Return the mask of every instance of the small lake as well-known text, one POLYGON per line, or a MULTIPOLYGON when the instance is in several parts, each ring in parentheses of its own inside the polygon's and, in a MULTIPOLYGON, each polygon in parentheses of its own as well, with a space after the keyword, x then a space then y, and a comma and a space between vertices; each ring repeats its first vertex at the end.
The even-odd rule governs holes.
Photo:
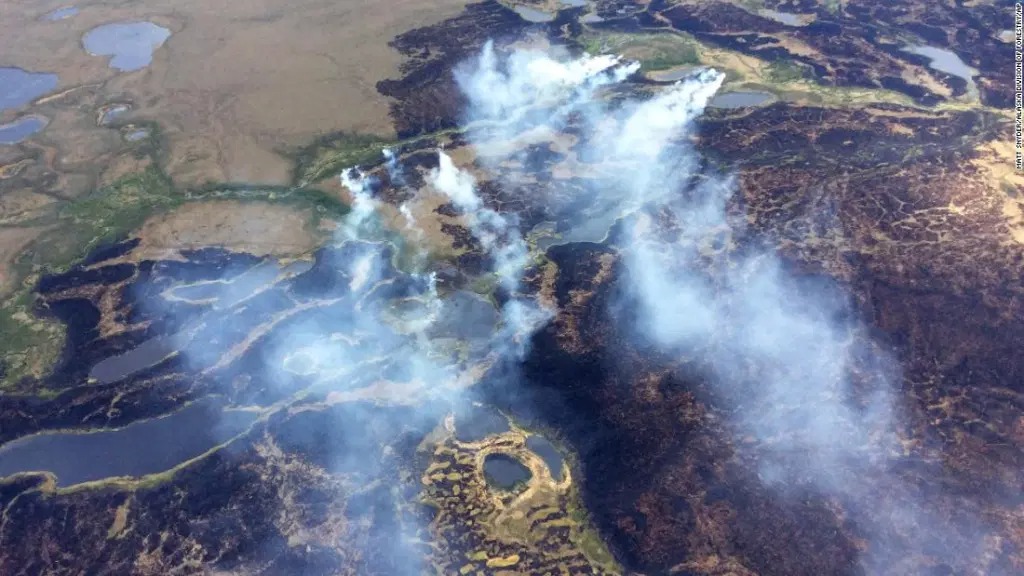
POLYGON ((564 463, 562 455, 554 445, 544 437, 535 435, 530 435, 526 441, 526 447, 540 457, 545 462, 548 467, 552 477, 556 481, 561 481, 564 463))
POLYGON ((0 84, 3 88, 0 92, 0 111, 10 108, 15 108, 27 104, 40 97, 53 91, 58 85, 58 76, 54 74, 29 72, 20 68, 6 67, 0 67, 0 84))
POLYGON ((97 126, 109 126, 115 122, 118 118, 131 111, 131 105, 124 103, 113 103, 101 107, 98 112, 97 121, 97 126))
POLYGON ((43 19, 50 21, 58 21, 70 18, 78 14, 79 10, 77 7, 71 6, 61 8, 57 9, 45 15, 43 19))
POLYGON ((485 478, 490 485, 507 490, 513 489, 519 484, 526 482, 532 477, 528 468, 516 459, 505 454, 491 454, 485 457, 483 466, 485 478))
POLYGON ((575 8, 582 7, 587 5, 587 0, 560 0, 560 5, 570 8, 575 8))
POLYGON ((90 378, 104 384, 116 382, 132 374, 155 365, 180 348, 187 338, 185 334, 179 335, 167 335, 155 337, 124 353, 106 358, 95 364, 89 373, 90 378))
POLYGON ((1007 43, 1014 43, 1016 38, 1015 31, 1011 29, 1003 30, 996 36, 1001 41, 1007 43))
POLYGON ((653 71, 647 73, 648 78, 657 82, 675 82, 684 79, 693 73, 694 69, 693 67, 685 67, 681 68, 653 71))
POLYGON ((518 5, 513 9, 525 20, 536 23, 544 23, 553 21, 557 14, 545 12, 534 8, 518 5))
POLYGON ((150 130, 148 128, 140 127, 129 127, 123 134, 124 140, 128 142, 138 142, 149 138, 151 134, 150 130))
POLYGON ((0 145, 8 145, 20 142, 43 129, 48 124, 48 120, 44 117, 36 115, 22 117, 8 124, 0 125, 0 145))
POLYGON ((914 54, 923 56, 930 59, 929 67, 935 70, 959 77, 965 80, 968 85, 968 93, 972 95, 977 94, 977 88, 972 77, 979 72, 964 63, 960 57, 950 50, 929 46, 920 45, 907 47, 904 51, 914 54))
POLYGON ((772 94, 763 92, 745 91, 738 91, 719 94, 714 97, 708 104, 709 107, 726 109, 731 109, 758 106, 771 102, 776 98, 772 94))
POLYGON ((144 68, 151 63, 153 53, 172 35, 168 29, 149 22, 122 22, 102 25, 87 32, 83 37, 83 45, 88 53, 95 56, 111 56, 110 67, 122 71, 132 71, 144 68))
POLYGON ((805 25, 804 17, 798 14, 778 11, 769 9, 761 9, 757 13, 764 17, 789 26, 801 26, 805 25))
POLYGON ((59 485, 66 486, 118 476, 141 476, 162 472, 195 457, 245 431, 259 417, 255 411, 225 410, 215 402, 206 401, 192 404, 170 415, 129 425, 120 429, 78 433, 64 432, 39 434, 17 440, 0 447, 0 477, 22 472, 45 471, 56 475, 59 485))

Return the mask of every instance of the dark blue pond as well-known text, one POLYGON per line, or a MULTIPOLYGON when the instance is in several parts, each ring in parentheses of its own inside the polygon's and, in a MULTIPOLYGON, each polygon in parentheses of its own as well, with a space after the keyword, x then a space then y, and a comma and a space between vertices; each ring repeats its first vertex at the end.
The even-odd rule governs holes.
POLYGON ((484 474, 488 483, 501 489, 512 489, 518 484, 528 481, 532 477, 529 469, 516 459, 505 454, 489 454, 484 461, 484 474))
POLYGON ((542 436, 532 435, 527 438, 526 443, 527 448, 543 459, 549 469, 554 480, 559 481, 562 477, 564 462, 562 455, 552 443, 542 436))

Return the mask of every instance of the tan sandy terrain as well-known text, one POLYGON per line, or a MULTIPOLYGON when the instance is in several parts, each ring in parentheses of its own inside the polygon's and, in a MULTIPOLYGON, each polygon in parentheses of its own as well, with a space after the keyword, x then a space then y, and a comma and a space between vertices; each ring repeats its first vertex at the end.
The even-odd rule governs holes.
POLYGON ((286 206, 260 202, 212 201, 190 203, 171 213, 154 217, 147 221, 138 233, 141 242, 133 257, 139 259, 173 257, 173 252, 181 249, 198 248, 214 245, 261 256, 268 255, 278 256, 300 254, 313 250, 318 238, 307 224, 310 218, 308 211, 298 211, 286 206))
MULTIPOLYGON (((388 102, 373 89, 376 81, 396 75, 400 56, 386 44, 398 33, 450 17, 460 11, 466 0, 400 0, 384 3, 367 0, 346 0, 286 2, 282 0, 204 1, 75 2, 81 12, 63 21, 46 21, 44 15, 67 4, 58 0, 0 2, 0 65, 60 74, 59 91, 97 82, 105 99, 134 102, 133 117, 158 121, 170 142, 166 166, 173 179, 184 185, 227 180, 279 184, 288 181, 291 164, 276 151, 308 142, 318 135, 343 129, 389 135, 388 102), (173 34, 155 53, 150 67, 134 72, 119 72, 108 67, 106 57, 89 56, 81 46, 82 35, 105 22, 147 20, 168 28, 173 34)), ((44 133, 47 140, 56 140, 72 122, 54 122, 44 133)), ((83 162, 101 153, 89 145, 86 159, 78 146, 61 152, 83 162)), ((17 111, 4 111, 3 118, 13 117, 17 111)))

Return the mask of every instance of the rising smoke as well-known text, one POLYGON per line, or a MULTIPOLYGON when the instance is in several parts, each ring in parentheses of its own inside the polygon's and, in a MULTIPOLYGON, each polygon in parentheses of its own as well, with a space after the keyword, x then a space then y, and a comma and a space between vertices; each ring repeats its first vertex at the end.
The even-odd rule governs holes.
MULTIPOLYGON (((623 319, 664 352, 700 357, 717 392, 732 415, 729 423, 736 436, 755 440, 753 456, 761 482, 783 494, 796 484, 844 501, 871 542, 862 560, 867 572, 901 573, 926 553, 959 572, 977 567, 981 528, 968 511, 955 512, 956 520, 931 509, 887 467, 899 451, 898 408, 892 392, 899 382, 895 362, 872 343, 843 290, 831 283, 793 276, 771 249, 739 245, 745 235, 743 215, 731 216, 727 208, 736 185, 732 178, 707 171, 688 139, 698 118, 724 81, 724 74, 705 69, 649 98, 606 98, 599 90, 619 84, 637 68, 612 57, 553 58, 550 54, 522 49, 501 60, 489 43, 476 61, 462 68, 456 77, 469 102, 470 133, 485 165, 493 167, 509 157, 508 141, 525 140, 543 130, 560 131, 571 119, 580 130, 586 151, 607 165, 627 168, 593 179, 590 202, 623 221, 624 292, 637 316, 623 319), (885 506, 876 505, 885 493, 885 506)), ((567 224, 569 228, 588 226, 585 216, 567 224)))
MULTIPOLYGON (((458 358, 443 327, 479 319, 464 317, 438 290, 436 277, 428 272, 398 273, 378 215, 377 181, 354 167, 339 177, 352 196, 352 211, 336 236, 335 257, 316 263, 330 270, 332 291, 300 304, 324 312, 292 322, 278 319, 263 361, 273 383, 293 382, 296 370, 341 398, 359 388, 395 384, 387 402, 414 404, 427 395, 458 403, 473 361, 514 365, 527 353, 530 339, 554 314, 522 291, 531 254, 516 214, 495 210, 480 194, 473 170, 492 171, 518 152, 515 143, 573 125, 587 154, 603 159, 587 189, 594 212, 558 223, 570 231, 594 225, 594 213, 622 221, 623 291, 636 318, 618 318, 666 353, 698 358, 732 415, 729 424, 736 435, 755 439, 753 457, 763 483, 782 492, 793 483, 808 486, 857 508, 857 520, 871 536, 864 567, 873 572, 892 572, 898 558, 916 551, 896 548, 883 536, 923 526, 920 538, 899 545, 920 547, 958 569, 973 564, 973 559, 959 556, 974 543, 934 547, 936 533, 972 533, 976 528, 954 528, 912 496, 885 467, 898 441, 893 362, 870 343, 842 291, 825 283, 811 283, 791 274, 771 250, 737 246, 744 235, 743 220, 728 213, 735 181, 707 170, 689 140, 694 124, 725 79, 718 71, 704 70, 649 97, 609 97, 639 66, 608 56, 569 57, 566 53, 518 50, 503 58, 489 42, 478 58, 457 70, 456 79, 467 99, 467 133, 478 162, 460 169, 446 151, 438 151, 438 166, 428 174, 428 187, 448 197, 487 255, 506 298, 497 324, 476 344, 482 355, 469 361, 458 358), (884 511, 869 506, 873 493, 906 494, 889 500, 884 511)), ((407 185, 398 154, 387 150, 384 164, 392 186, 407 185)), ((405 227, 417 233, 417 222, 407 204, 401 207, 405 227)), ((349 452, 336 455, 343 469, 354 459, 380 456, 349 452)), ((195 361, 208 371, 211 360, 197 354, 195 361)))

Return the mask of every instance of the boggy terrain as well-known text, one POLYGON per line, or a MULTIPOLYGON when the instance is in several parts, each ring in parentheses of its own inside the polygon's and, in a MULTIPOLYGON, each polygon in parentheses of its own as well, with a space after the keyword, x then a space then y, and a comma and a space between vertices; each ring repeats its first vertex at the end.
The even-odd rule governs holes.
MULTIPOLYGON (((458 410, 442 400, 422 402, 415 385, 383 364, 320 388, 301 360, 280 352, 314 344, 274 341, 288 323, 346 319, 361 243, 343 243, 290 259, 304 248, 252 255, 252 246, 221 248, 147 246, 148 232, 103 247, 65 272, 44 276, 34 286, 34 313, 53 316, 66 326, 66 345, 54 371, 0 398, 0 443, 44 431, 110 428, 169 413, 211 395, 260 415, 246 430, 169 471, 69 487, 47 474, 24 474, 0 482, 0 573, 141 573, 390 574, 426 570, 442 573, 857 574, 877 539, 918 552, 891 563, 914 573, 1012 574, 1024 569, 1024 401, 1020 387, 1024 364, 1014 345, 1024 340, 1020 271, 1024 258, 1024 181, 1010 170, 1010 126, 1000 111, 1005 73, 987 62, 994 7, 923 4, 767 3, 763 7, 806 15, 804 27, 782 26, 747 3, 600 2, 561 11, 551 22, 530 25, 496 2, 471 5, 460 17, 400 35, 393 45, 409 58, 399 77, 377 86, 390 97, 406 185, 398 187, 381 161, 382 140, 321 139, 298 170, 328 191, 339 169, 357 162, 377 178, 384 209, 396 209, 437 165, 437 145, 474 170, 485 204, 537 233, 525 291, 554 305, 555 317, 532 339, 520 388, 508 388, 500 370, 481 362, 475 397, 557 440, 570 458, 565 477, 555 479, 526 442, 531 434, 516 426, 461 438, 458 410), (696 143, 709 169, 735 171, 738 190, 728 208, 748 223, 726 251, 725 261, 767 244, 809 292, 822 284, 850 293, 848 315, 864 320, 873 342, 896 361, 900 446, 883 459, 887 480, 876 493, 835 496, 803 482, 781 491, 759 477, 758 442, 734 435, 728 417, 739 401, 711 384, 703 358, 660 353, 607 312, 621 303, 625 237, 621 227, 583 242, 557 226, 565 214, 587 209, 584 179, 601 164, 583 155, 572 126, 524 146, 525 154, 495 170, 478 163, 460 130, 460 97, 449 71, 489 38, 536 33, 549 42, 572 42, 596 31, 626 32, 646 41, 644 28, 676 28, 716 47, 809 65, 816 82, 901 91, 917 103, 793 103, 705 112, 696 143), (928 107, 967 94, 953 77, 935 76, 883 37, 935 38, 942 29, 956 51, 978 71, 980 102, 928 107), (943 534, 894 522, 877 535, 871 512, 910 499, 953 527, 943 534), (504 489, 488 485, 482 463, 496 452, 512 456, 531 471, 526 484, 504 489), (974 562, 968 569, 942 560, 948 549, 974 562), (507 187, 507 174, 525 171, 533 178, 507 187), (591 11, 605 20, 584 25, 578 20, 591 11)), ((508 295, 486 283, 486 254, 449 203, 420 204, 427 241, 446 248, 435 268, 441 293, 463 295, 487 319, 508 295)), ((424 293, 422 281, 393 266, 384 273, 385 299, 399 301, 424 293)), ((465 366, 481 359, 465 342, 448 351, 465 366)), ((622 89, 638 95, 654 89, 639 77, 622 89)), ((854 479, 865 470, 839 468, 837 474, 854 479)), ((451 326, 453 341, 475 339, 451 326)))

